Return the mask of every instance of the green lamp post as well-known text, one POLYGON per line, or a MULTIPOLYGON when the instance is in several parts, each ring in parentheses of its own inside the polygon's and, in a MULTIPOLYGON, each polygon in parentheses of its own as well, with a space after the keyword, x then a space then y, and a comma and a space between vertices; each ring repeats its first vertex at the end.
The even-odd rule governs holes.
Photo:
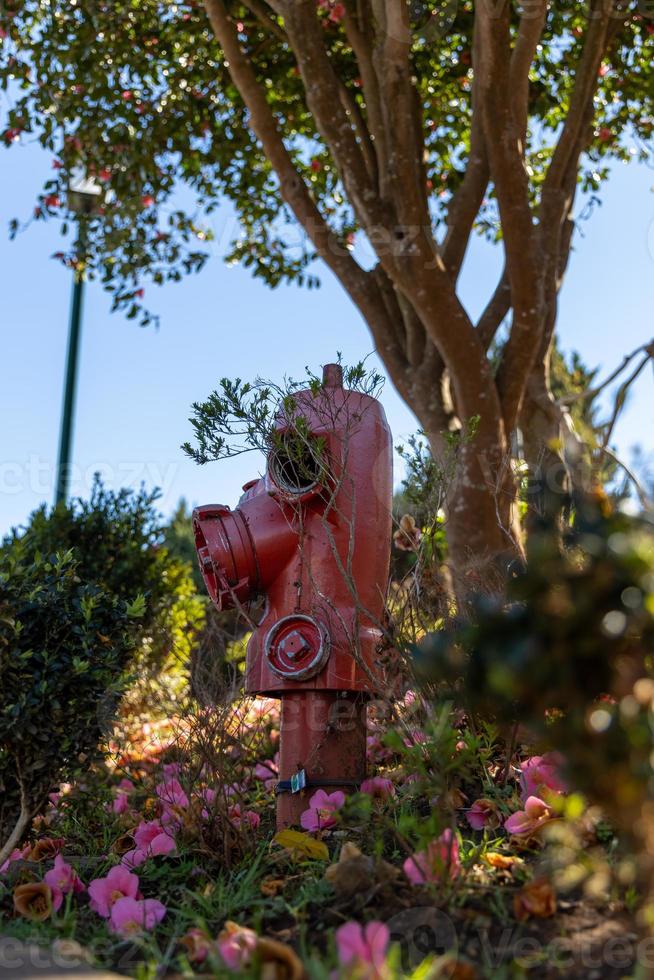
POLYGON ((83 177, 73 177, 69 185, 68 194, 68 207, 76 215, 78 230, 76 248, 78 262, 75 270, 71 305, 62 415, 56 481, 55 504, 66 501, 69 491, 70 479, 72 438, 77 380, 84 286, 84 265, 83 261, 86 251, 87 219, 99 210, 102 202, 102 189, 94 180, 83 177))

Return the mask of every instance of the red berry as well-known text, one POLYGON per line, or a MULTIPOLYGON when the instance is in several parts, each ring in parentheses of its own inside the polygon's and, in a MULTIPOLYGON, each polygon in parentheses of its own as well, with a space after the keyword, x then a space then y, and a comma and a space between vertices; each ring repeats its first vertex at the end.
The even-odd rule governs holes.
POLYGON ((141 201, 143 207, 150 207, 154 205, 155 201, 154 197, 148 194, 142 196, 141 201))

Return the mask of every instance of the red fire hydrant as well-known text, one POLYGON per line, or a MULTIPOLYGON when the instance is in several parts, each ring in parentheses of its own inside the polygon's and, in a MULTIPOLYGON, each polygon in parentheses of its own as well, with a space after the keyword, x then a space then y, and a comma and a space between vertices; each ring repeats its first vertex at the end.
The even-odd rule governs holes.
POLYGON ((218 504, 198 507, 192 516, 201 571, 213 602, 221 609, 236 606, 262 593, 266 600, 263 616, 247 645, 245 693, 282 698, 277 818, 278 828, 297 824, 312 792, 357 789, 366 774, 366 703, 385 689, 384 612, 390 557, 392 488, 392 440, 383 409, 374 397, 343 388, 341 366, 333 364, 324 367, 322 386, 295 393, 279 410, 264 477, 247 484, 236 510, 218 504))

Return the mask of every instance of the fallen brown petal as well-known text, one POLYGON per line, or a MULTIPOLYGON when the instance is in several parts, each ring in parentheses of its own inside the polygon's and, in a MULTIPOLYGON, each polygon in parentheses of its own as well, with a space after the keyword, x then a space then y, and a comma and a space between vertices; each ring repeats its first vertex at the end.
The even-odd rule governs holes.
POLYGON ((16 887, 13 893, 13 902, 15 911, 26 918, 35 921, 45 921, 52 915, 52 893, 50 887, 44 882, 34 882, 20 885, 16 887))
POLYGON ((267 897, 274 897, 281 892, 285 884, 285 880, 280 878, 268 877, 263 880, 260 885, 260 890, 263 895, 267 897))
POLYGON ((488 852, 483 856, 483 860, 492 867, 505 870, 509 869, 515 865, 523 863, 521 858, 517 857, 518 856, 507 855, 497 852, 488 852))
POLYGON ((475 967, 468 963, 457 960, 450 960, 443 964, 439 970, 438 977, 448 980, 477 980, 479 975, 475 967))
POLYGON ((261 962, 261 978, 267 980, 303 980, 305 973, 303 965, 297 955, 291 947, 272 939, 262 937, 257 940, 256 952, 261 962))
POLYGON ((556 911, 556 896, 549 882, 544 879, 538 879, 524 886, 514 897, 513 908, 515 918, 519 921, 525 921, 531 917, 540 918, 552 917, 556 911))
POLYGON ((383 860, 377 860, 362 853, 357 846, 350 842, 346 842, 341 849, 338 862, 329 866, 325 872, 325 878, 339 895, 347 898, 361 892, 367 891, 374 886, 391 880, 399 875, 399 870, 383 860))
POLYGON ((42 838, 33 845, 29 854, 29 860, 37 862, 54 858, 61 850, 65 842, 64 838, 53 839, 51 838, 42 838))

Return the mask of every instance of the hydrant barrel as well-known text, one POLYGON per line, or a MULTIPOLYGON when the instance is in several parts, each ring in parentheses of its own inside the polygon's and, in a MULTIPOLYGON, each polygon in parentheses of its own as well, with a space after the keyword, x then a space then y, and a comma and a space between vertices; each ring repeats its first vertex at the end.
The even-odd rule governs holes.
POLYGON ((214 506, 197 508, 192 517, 200 565, 210 596, 220 609, 241 604, 258 595, 266 596, 265 609, 247 645, 245 692, 283 698, 279 823, 294 821, 307 800, 288 801, 286 785, 298 767, 305 773, 308 793, 313 785, 352 787, 365 776, 365 700, 386 690, 389 652, 385 634, 385 599, 390 563, 392 487, 392 439, 381 404, 363 392, 344 389, 342 369, 337 365, 325 365, 322 384, 295 393, 281 405, 272 432, 264 476, 248 484, 236 509, 214 506), (349 704, 359 705, 355 724, 335 730, 333 714, 349 704), (292 712, 298 718, 294 735, 289 728, 292 712))

